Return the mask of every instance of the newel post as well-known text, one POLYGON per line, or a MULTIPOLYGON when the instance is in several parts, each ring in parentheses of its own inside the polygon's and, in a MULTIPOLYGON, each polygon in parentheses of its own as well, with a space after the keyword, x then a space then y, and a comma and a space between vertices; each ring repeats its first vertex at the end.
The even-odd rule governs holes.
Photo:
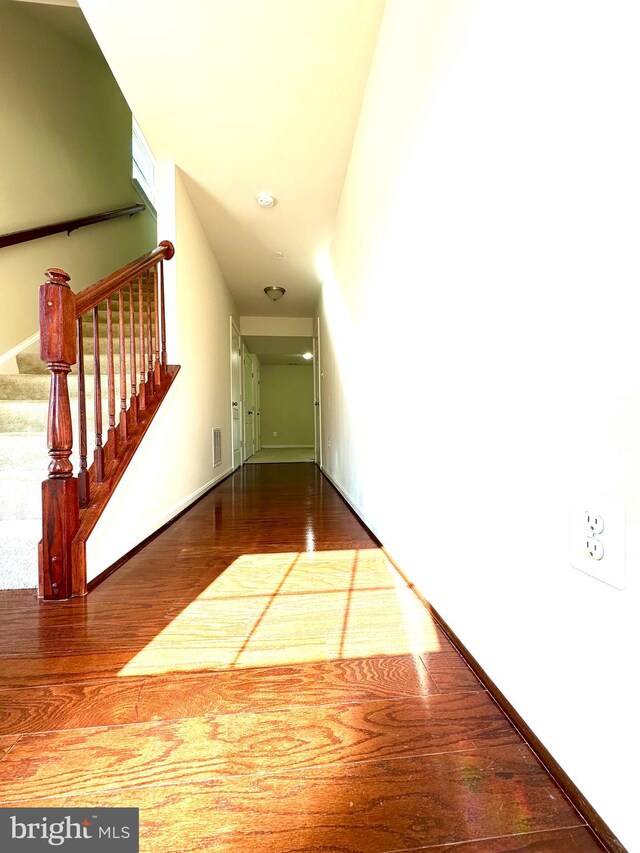
POLYGON ((40 348, 41 357, 51 371, 51 383, 48 414, 47 437, 50 459, 48 478, 42 485, 43 513, 43 536, 39 557, 39 596, 46 599, 64 599, 72 596, 72 577, 71 544, 79 524, 78 481, 73 476, 73 467, 70 458, 72 450, 72 422, 67 380, 71 367, 76 361, 76 335, 75 296, 68 285, 69 277, 63 270, 51 269, 46 271, 47 280, 39 289, 40 348))

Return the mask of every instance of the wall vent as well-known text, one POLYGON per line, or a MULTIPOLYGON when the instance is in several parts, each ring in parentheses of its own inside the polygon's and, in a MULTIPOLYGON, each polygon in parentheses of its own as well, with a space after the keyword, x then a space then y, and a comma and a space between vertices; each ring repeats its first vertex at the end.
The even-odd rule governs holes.
POLYGON ((213 463, 213 467, 220 465, 222 461, 221 436, 221 428, 212 428, 212 445, 213 463))

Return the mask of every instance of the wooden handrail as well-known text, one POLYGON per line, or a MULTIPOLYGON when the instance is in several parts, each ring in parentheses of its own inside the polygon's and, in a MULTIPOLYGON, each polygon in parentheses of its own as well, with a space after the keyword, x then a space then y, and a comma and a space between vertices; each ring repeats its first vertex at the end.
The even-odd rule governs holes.
POLYGON ((120 269, 86 288, 76 295, 76 318, 96 307, 100 303, 117 292, 121 286, 135 279, 140 275, 156 265, 160 261, 164 259, 169 260, 174 256, 174 246, 168 241, 162 241, 157 248, 133 261, 120 269))
POLYGON ((86 540, 105 507, 179 369, 166 364, 165 313, 163 262, 174 257, 174 246, 163 240, 158 247, 75 295, 69 285, 69 275, 61 269, 50 269, 39 293, 41 357, 51 373, 47 436, 50 460, 48 478, 42 485, 43 515, 43 536, 39 551, 39 595, 46 599, 61 600, 86 593, 86 540), (87 467, 88 458, 85 380, 90 378, 85 363, 85 336, 93 350, 93 402, 95 439, 92 465, 87 467), (80 471, 75 477, 71 458, 73 447, 72 419, 67 376, 78 361, 78 410, 80 471), (103 443, 102 373, 106 373, 108 428, 103 443), (106 346, 101 354, 101 330, 106 319, 106 346), (119 376, 119 414, 116 422, 116 383, 119 376), (129 337, 130 373, 127 369, 127 333, 129 337), (127 383, 131 394, 128 408, 127 383))
POLYGON ((79 228, 128 215, 132 216, 145 210, 146 206, 142 203, 121 208, 41 226, 0 235, 0 248, 11 246, 59 233, 67 232, 67 235, 79 228))

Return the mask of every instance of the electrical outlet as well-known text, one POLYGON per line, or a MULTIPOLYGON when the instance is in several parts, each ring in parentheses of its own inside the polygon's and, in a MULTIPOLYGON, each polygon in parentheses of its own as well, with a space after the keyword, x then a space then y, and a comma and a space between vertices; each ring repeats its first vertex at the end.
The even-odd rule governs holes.
POLYGON ((602 516, 589 510, 585 512, 585 528, 595 534, 601 534, 604 529, 604 524, 602 516))
POLYGON ((602 559, 604 555, 604 549, 600 540, 594 537, 587 537, 585 547, 586 555, 593 559, 598 561, 602 559))
POLYGON ((273 431, 273 436, 274 438, 277 437, 277 431, 273 431))
POLYGON ((570 529, 570 564, 576 569, 618 589, 624 589, 626 569, 625 514, 624 504, 620 499, 603 496, 594 496, 581 504, 576 502, 571 512, 570 529))

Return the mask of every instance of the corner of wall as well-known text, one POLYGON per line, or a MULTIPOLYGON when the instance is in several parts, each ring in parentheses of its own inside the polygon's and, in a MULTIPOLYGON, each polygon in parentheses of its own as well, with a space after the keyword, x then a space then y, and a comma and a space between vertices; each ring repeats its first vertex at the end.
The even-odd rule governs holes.
POLYGON ((180 372, 108 506, 88 542, 87 552, 88 580, 94 578, 196 499, 231 471, 230 317, 237 313, 233 300, 198 217, 173 163, 162 163, 160 167, 160 190, 158 206, 158 225, 161 238, 172 240, 176 250, 174 258, 165 264, 165 288, 167 319, 167 343, 169 362, 181 364, 180 372), (212 467, 212 428, 221 428, 224 470, 212 467))

